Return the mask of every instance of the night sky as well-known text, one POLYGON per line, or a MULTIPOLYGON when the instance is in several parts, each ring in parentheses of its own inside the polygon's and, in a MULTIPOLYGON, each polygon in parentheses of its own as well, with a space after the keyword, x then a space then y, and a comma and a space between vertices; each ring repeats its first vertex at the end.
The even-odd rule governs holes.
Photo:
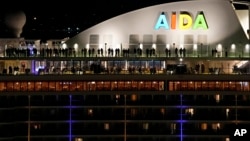
POLYGON ((5 5, 1 5, 0 10, 0 17, 1 15, 0 24, 0 37, 3 38, 9 37, 4 33, 5 28, 4 19, 4 15, 10 11, 16 10, 20 10, 24 12, 26 16, 26 22, 23 28, 23 31, 20 37, 24 37, 26 39, 40 39, 44 40, 51 39, 61 39, 67 37, 72 37, 78 33, 90 27, 103 21, 118 15, 134 10, 141 8, 158 4, 162 4, 168 2, 173 2, 181 0, 96 0, 86 1, 74 0, 65 2, 63 1, 55 3, 50 3, 46 1, 36 0, 37 1, 21 2, 9 1, 5 5))

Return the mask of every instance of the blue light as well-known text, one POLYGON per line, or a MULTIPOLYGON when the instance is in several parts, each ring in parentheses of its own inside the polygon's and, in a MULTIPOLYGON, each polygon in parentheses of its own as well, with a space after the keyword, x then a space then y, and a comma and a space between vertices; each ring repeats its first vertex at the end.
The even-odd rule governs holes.
POLYGON ((183 120, 181 117, 180 120, 177 120, 178 123, 183 123, 187 122, 187 120, 183 120))
POLYGON ((72 114, 71 116, 72 112, 72 97, 70 94, 69 96, 70 100, 69 98, 70 102, 69 109, 70 110, 69 113, 69 141, 71 141, 72 135, 72 114))
POLYGON ((35 71, 35 64, 34 66, 35 63, 34 62, 36 61, 32 60, 31 61, 31 72, 34 73, 35 71))
MULTIPOLYGON (((191 106, 180 105, 175 107, 183 109, 190 107, 191 106)), ((182 100, 181 103, 182 105, 182 100)))
POLYGON ((180 117, 180 141, 183 141, 183 122, 182 111, 183 107, 182 102, 182 95, 180 95, 181 108, 180 112, 181 110, 180 117))

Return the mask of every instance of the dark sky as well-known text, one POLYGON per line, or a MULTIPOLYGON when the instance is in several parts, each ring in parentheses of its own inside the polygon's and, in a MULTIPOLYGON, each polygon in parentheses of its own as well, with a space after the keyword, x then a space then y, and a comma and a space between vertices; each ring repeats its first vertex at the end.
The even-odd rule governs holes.
POLYGON ((43 0, 38 0, 26 2, 16 2, 10 0, 5 5, 1 5, 0 9, 1 14, 0 37, 5 37, 6 36, 4 32, 5 28, 3 21, 5 13, 7 13, 12 10, 20 10, 24 12, 26 16, 26 22, 23 29, 21 36, 27 39, 40 39, 44 40, 51 39, 61 39, 67 37, 71 37, 84 30, 90 27, 103 21, 118 15, 134 10, 145 7, 163 3, 170 2, 181 1, 179 0, 92 0, 88 1, 74 0, 63 2, 56 1, 57 3, 52 2, 43 0))

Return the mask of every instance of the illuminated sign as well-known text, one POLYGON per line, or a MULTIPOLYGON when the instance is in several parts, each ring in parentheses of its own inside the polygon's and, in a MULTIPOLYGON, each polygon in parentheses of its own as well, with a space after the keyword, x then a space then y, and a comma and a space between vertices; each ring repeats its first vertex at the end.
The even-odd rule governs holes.
POLYGON ((203 12, 198 12, 197 16, 194 18, 193 19, 190 13, 185 11, 181 11, 178 16, 177 13, 173 11, 170 17, 166 16, 164 12, 162 12, 160 16, 159 16, 154 28, 157 30, 161 28, 168 30, 172 29, 173 30, 177 29, 177 22, 178 22, 178 29, 184 30, 189 29, 204 29, 204 30, 208 29, 208 27, 205 16, 204 16, 203 12), (177 17, 178 17, 178 21, 177 21, 177 17))

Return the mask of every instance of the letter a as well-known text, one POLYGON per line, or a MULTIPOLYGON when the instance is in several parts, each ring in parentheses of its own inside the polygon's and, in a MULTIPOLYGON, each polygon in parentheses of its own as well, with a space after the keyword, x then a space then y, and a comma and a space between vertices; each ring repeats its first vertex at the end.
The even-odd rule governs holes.
POLYGON ((166 17, 164 13, 162 13, 159 17, 155 26, 156 31, 157 30, 162 27, 166 29, 169 29, 169 27, 166 17))
POLYGON ((195 21, 194 24, 193 29, 201 28, 206 29, 208 29, 208 26, 205 19, 204 15, 200 13, 201 14, 197 14, 199 15, 197 16, 195 21))
POLYGON ((234 135, 235 136, 241 136, 241 134, 239 130, 240 129, 236 129, 234 135))

